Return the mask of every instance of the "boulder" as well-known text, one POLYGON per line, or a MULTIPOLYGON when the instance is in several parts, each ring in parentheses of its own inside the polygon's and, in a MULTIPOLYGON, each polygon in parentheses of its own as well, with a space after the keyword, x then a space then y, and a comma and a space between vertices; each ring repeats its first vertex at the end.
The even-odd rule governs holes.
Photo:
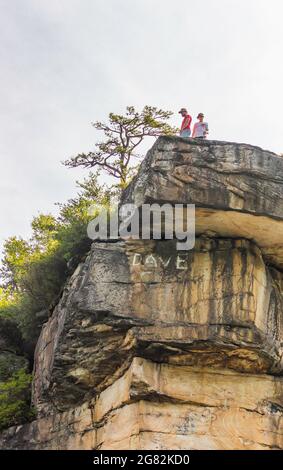
POLYGON ((245 238, 253 241, 260 247, 267 263, 283 269, 283 157, 250 145, 216 141, 198 141, 165 136, 158 139, 143 162, 135 179, 125 192, 122 199, 123 203, 135 203, 138 207, 146 203, 196 204, 196 235, 206 234, 215 237, 245 238))
POLYGON ((224 369, 204 368, 158 363, 136 357, 123 375, 93 399, 68 411, 44 417, 30 424, 11 428, 0 435, 0 446, 7 449, 90 450, 118 450, 122 449, 139 450, 208 450, 275 450, 282 449, 282 379, 268 375, 246 374, 224 369))
POLYGON ((85 261, 80 264, 66 285, 61 298, 48 321, 43 327, 35 352, 33 392, 33 400, 40 417, 31 424, 5 430, 0 439, 1 448, 71 449, 283 449, 282 417, 283 233, 283 158, 250 145, 211 141, 198 141, 169 137, 160 137, 144 160, 137 175, 122 196, 121 204, 134 203, 140 210, 143 204, 196 204, 196 238, 194 248, 187 251, 178 251, 177 240, 161 240, 125 239, 95 241, 85 261))

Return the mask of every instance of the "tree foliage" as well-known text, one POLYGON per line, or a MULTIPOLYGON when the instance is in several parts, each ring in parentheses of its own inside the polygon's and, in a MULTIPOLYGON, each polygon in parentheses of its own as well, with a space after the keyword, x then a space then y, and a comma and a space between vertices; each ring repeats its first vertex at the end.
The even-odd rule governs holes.
POLYGON ((34 415, 30 405, 30 392, 31 376, 28 372, 32 367, 34 349, 43 323, 48 319, 61 294, 64 284, 79 262, 83 260, 90 248, 91 242, 87 235, 87 224, 95 214, 88 209, 94 204, 109 208, 111 198, 116 197, 120 190, 126 186, 134 170, 133 159, 139 157, 138 150, 145 137, 174 134, 176 130, 167 123, 172 113, 153 107, 146 106, 139 114, 134 107, 127 107, 125 115, 110 113, 108 123, 97 122, 93 124, 96 130, 103 132, 104 136, 103 142, 97 143, 95 151, 88 154, 81 154, 64 163, 70 167, 95 168, 96 173, 92 173, 79 184, 79 194, 64 204, 58 204, 59 215, 55 217, 51 214, 40 214, 32 220, 31 227, 32 234, 28 240, 14 236, 7 239, 4 245, 2 264, 0 270, 0 338, 1 342, 0 361, 0 429, 32 419, 34 415), (118 179, 118 185, 110 188, 98 183, 99 171, 103 171, 118 179))
POLYGON ((28 374, 25 369, 20 369, 12 375, 10 379, 5 382, 0 382, 0 430, 4 429, 11 426, 26 422, 34 418, 35 414, 34 410, 30 407, 30 394, 31 374, 28 374))
POLYGON ((127 106, 125 115, 109 113, 109 123, 105 123, 98 121, 92 123, 95 129, 104 133, 104 140, 95 144, 96 149, 87 154, 82 153, 64 162, 65 165, 69 167, 100 168, 110 175, 118 179, 120 188, 124 188, 132 174, 133 168, 132 159, 140 156, 137 152, 139 146, 146 137, 157 137, 161 135, 170 135, 175 134, 177 130, 170 126, 167 122, 173 113, 170 111, 167 111, 146 105, 140 113, 132 106, 127 106))
POLYGON ((2 260, 2 264, 0 272, 1 277, 5 282, 4 286, 9 286, 11 289, 16 290, 18 289, 18 284, 19 280, 25 271, 25 266, 26 260, 30 255, 32 250, 30 244, 26 241, 19 237, 14 236, 9 238, 5 241, 3 251, 4 255, 2 260))
POLYGON ((62 288, 68 277, 90 249, 91 241, 87 235, 87 225, 90 219, 89 208, 94 202, 104 205, 109 204, 112 191, 98 183, 98 175, 92 173, 81 183, 77 183, 80 190, 77 197, 71 199, 64 204, 58 204, 60 214, 56 217, 50 214, 40 214, 31 222, 32 234, 29 240, 13 237, 9 238, 4 245, 4 253, 0 272, 2 281, 0 289, 0 317, 13 319, 16 321, 22 333, 27 353, 31 356, 43 322, 46 321, 52 310, 54 304, 58 301, 62 288))

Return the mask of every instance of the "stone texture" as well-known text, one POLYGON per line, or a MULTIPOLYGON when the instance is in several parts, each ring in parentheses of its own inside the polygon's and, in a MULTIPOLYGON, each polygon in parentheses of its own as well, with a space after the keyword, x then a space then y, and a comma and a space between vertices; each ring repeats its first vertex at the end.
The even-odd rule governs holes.
POLYGON ((206 239, 197 239, 195 249, 185 254, 177 252, 174 241, 122 241, 115 243, 94 243, 88 261, 77 270, 52 317, 43 329, 37 346, 35 367, 34 400, 38 408, 45 412, 49 409, 64 410, 98 392, 114 380, 127 368, 134 354, 162 362, 202 366, 225 367, 244 372, 280 373, 282 369, 282 295, 283 277, 279 271, 267 268, 256 245, 246 240, 206 239))
POLYGON ((224 237, 242 237, 255 241, 263 251, 267 261, 283 269, 283 158, 275 154, 250 145, 215 141, 198 141, 167 137, 161 137, 149 152, 133 182, 125 192, 123 199, 124 203, 134 202, 138 206, 144 203, 168 203, 196 204, 196 231, 198 235, 203 234, 224 237))
POLYGON ((35 352, 33 398, 40 418, 31 424, 7 430, 0 439, 0 448, 107 449, 282 449, 282 397, 283 237, 283 158, 248 145, 216 142, 198 142, 175 138, 161 137, 146 156, 138 174, 124 194, 121 202, 135 202, 138 206, 145 202, 195 203, 197 236, 194 250, 178 253, 175 240, 134 240, 102 241, 94 243, 86 261, 80 264, 67 285, 52 316, 43 327, 35 352))
POLYGON ((94 400, 67 412, 40 419, 29 425, 18 426, 3 433, 0 439, 1 447, 16 449, 26 448, 35 449, 151 449, 156 450, 169 449, 182 450, 207 449, 242 449, 262 450, 283 448, 283 431, 281 415, 282 407, 282 381, 278 378, 264 375, 242 374, 226 370, 217 370, 155 363, 141 358, 134 358, 130 367, 121 378, 107 388, 94 400))

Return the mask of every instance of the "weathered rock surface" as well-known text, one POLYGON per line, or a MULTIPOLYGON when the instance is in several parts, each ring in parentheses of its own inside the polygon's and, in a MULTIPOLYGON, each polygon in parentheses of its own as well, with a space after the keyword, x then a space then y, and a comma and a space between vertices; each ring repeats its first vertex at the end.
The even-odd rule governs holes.
POLYGON ((196 233, 222 237, 245 238, 255 241, 262 250, 266 261, 282 269, 283 265, 283 158, 273 153, 249 145, 215 141, 190 141, 168 137, 161 137, 154 145, 143 162, 136 178, 126 191, 123 198, 123 203, 132 202, 139 206, 144 203, 165 203, 196 204, 196 233))
POLYGON ((89 258, 74 275, 57 310, 43 329, 36 351, 34 398, 37 407, 44 412, 53 405, 56 410, 64 410, 102 389, 125 371, 135 354, 161 362, 202 366, 225 367, 244 372, 278 373, 282 372, 282 295, 283 277, 280 272, 266 267, 259 249, 247 240, 197 239, 195 250, 185 253, 176 252, 175 241, 146 241, 107 243, 94 243, 89 258))
POLYGON ((197 235, 195 249, 185 252, 176 251, 176 240, 123 240, 94 243, 86 261, 78 266, 52 316, 44 326, 35 353, 33 396, 40 418, 32 424, 10 429, 1 435, 0 444, 1 448, 155 449, 283 449, 282 428, 282 402, 283 242, 283 158, 247 145, 216 142, 197 142, 165 137, 158 140, 147 156, 137 176, 123 196, 123 202, 135 202, 138 206, 145 202, 195 203, 197 235))
POLYGON ((198 368, 155 363, 141 358, 135 358, 125 374, 102 392, 96 399, 70 411, 40 419, 29 425, 18 426, 3 433, 1 439, 2 447, 10 448, 51 449, 189 449, 256 449, 261 450, 281 448, 283 431, 281 415, 282 409, 282 380, 271 376, 238 373, 227 370, 214 370, 210 368, 198 368))

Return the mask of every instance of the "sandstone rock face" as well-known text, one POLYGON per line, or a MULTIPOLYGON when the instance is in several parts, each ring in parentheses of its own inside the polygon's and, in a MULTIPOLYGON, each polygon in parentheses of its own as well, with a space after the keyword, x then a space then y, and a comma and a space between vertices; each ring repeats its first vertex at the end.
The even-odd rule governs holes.
POLYGON ((282 269, 283 265, 283 160, 280 156, 249 145, 214 141, 190 141, 162 136, 155 144, 142 164, 138 175, 124 194, 123 202, 133 202, 138 206, 143 203, 166 202, 187 204, 191 203, 196 205, 196 233, 222 237, 245 238, 255 241, 262 250, 267 261, 282 269))
POLYGON ((283 246, 283 158, 247 145, 216 142, 198 142, 165 137, 158 140, 145 159, 137 176, 124 194, 122 202, 133 202, 139 206, 145 202, 196 203, 196 243, 193 250, 177 251, 176 240, 124 240, 95 242, 85 262, 78 266, 51 317, 44 326, 36 348, 34 369, 33 400, 39 412, 39 419, 33 423, 5 431, 0 439, 0 448, 104 449, 283 449, 282 426, 283 398, 282 394, 283 246))
POLYGON ((137 355, 158 361, 185 365, 212 366, 216 368, 228 368, 243 372, 268 373, 280 373, 282 369, 282 294, 283 278, 280 272, 266 267, 259 249, 248 240, 198 239, 194 250, 185 254, 176 250, 174 241, 146 241, 107 243, 94 243, 89 258, 73 277, 63 298, 52 318, 43 329, 37 348, 35 369, 34 398, 37 407, 45 412, 53 405, 56 410, 65 410, 104 388, 128 367, 133 357, 137 355))
POLYGON ((261 450, 282 448, 282 381, 278 378, 266 375, 242 374, 227 370, 159 364, 140 358, 135 358, 126 372, 110 386, 103 391, 97 398, 69 411, 40 419, 31 424, 12 428, 2 434, 2 446, 6 448, 54 449, 153 449, 229 449, 256 449, 261 450))

